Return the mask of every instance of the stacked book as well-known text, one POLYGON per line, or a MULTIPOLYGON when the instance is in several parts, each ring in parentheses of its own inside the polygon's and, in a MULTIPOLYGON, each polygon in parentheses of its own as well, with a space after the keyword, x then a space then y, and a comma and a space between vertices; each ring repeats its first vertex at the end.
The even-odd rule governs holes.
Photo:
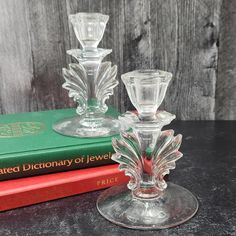
MULTIPOLYGON (((55 122, 63 118, 76 115, 74 109, 63 109, 58 110, 7 115, 0 115, 0 201, 5 204, 0 204, 0 211, 3 211, 19 207, 65 197, 77 194, 105 188, 118 184, 126 183, 129 179, 124 174, 118 170, 118 165, 111 160, 111 157, 114 152, 111 143, 111 137, 89 138, 76 138, 64 136, 58 134, 52 130, 52 126, 55 122)), ((108 114, 114 116, 118 115, 116 111, 110 108, 108 114)))

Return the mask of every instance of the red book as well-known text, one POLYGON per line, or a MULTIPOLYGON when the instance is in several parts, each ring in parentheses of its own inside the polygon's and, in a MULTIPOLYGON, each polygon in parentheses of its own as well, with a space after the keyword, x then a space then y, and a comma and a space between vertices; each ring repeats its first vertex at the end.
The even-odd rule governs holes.
POLYGON ((12 180, 2 181, 0 183, 0 202, 5 204, 0 204, 0 211, 3 211, 11 209, 34 204, 47 201, 61 198, 69 196, 101 189, 120 184, 127 183, 130 177, 125 176, 123 172, 118 170, 118 165, 110 165, 79 170, 44 175, 40 176, 30 177, 12 180))

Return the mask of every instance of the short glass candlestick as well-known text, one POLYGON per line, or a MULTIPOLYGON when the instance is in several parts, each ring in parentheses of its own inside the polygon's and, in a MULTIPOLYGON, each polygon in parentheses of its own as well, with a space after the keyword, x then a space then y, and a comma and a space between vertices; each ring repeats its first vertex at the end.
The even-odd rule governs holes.
POLYGON ((183 156, 179 150, 182 138, 180 134, 175 136, 173 130, 168 130, 162 131, 163 126, 169 124, 176 116, 164 111, 157 111, 163 100, 170 80, 172 76, 171 73, 158 70, 138 70, 122 75, 122 79, 125 85, 130 99, 137 110, 137 113, 127 112, 119 117, 122 123, 126 123, 128 127, 132 128, 132 131, 125 131, 120 133, 121 139, 113 138, 113 147, 116 152, 112 157, 113 160, 119 163, 119 169, 131 178, 128 185, 116 186, 105 190, 99 197, 97 203, 98 212, 108 220, 114 223, 125 227, 145 230, 169 228, 181 224, 194 216, 198 208, 198 202, 194 195, 186 189, 170 182, 165 181, 164 176, 169 173, 171 169, 175 169, 175 162, 183 156))
POLYGON ((53 129, 57 132, 64 135, 79 137, 90 137, 109 136, 120 132, 120 122, 116 119, 105 114, 108 108, 105 102, 113 93, 113 89, 118 85, 118 81, 116 80, 117 66, 112 66, 110 62, 102 62, 103 58, 113 50, 98 48, 97 47, 103 36, 109 16, 98 13, 76 13, 78 14, 68 16, 71 22, 76 36, 82 47, 82 49, 71 49, 66 52, 75 59, 76 63, 71 63, 68 68, 63 68, 63 74, 65 81, 63 88, 68 89, 69 95, 78 105, 76 111, 78 115, 73 117, 62 120, 53 125, 53 129))

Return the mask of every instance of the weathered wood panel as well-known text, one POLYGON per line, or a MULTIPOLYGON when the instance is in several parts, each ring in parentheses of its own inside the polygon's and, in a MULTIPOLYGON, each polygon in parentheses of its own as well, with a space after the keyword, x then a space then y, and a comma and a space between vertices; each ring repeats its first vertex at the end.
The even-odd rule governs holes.
POLYGON ((0 113, 12 113, 24 111, 29 111, 29 97, 31 90, 31 81, 33 77, 31 48, 28 25, 28 14, 26 0, 1 0, 0 5, 0 113))
POLYGON ((215 76, 217 53, 217 49, 218 29, 221 1, 199 0, 194 1, 182 0, 175 1, 171 0, 167 1, 152 1, 153 6, 150 9, 157 9, 156 13, 152 14, 152 32, 156 29, 158 33, 152 35, 153 61, 154 68, 158 68, 169 71, 173 73, 173 78, 164 101, 164 108, 169 111, 177 115, 177 118, 182 120, 191 119, 214 119, 215 92, 216 74, 215 76))
POLYGON ((224 119, 236 120, 236 0, 224 0, 222 6, 221 18, 220 27, 220 34, 219 53, 218 70, 216 90, 216 119, 224 119))
POLYGON ((62 67, 66 66, 66 49, 70 48, 69 41, 69 34, 66 3, 64 0, 49 0, 51 1, 43 0, 28 0, 29 21, 31 45, 31 50, 33 61, 33 67, 34 77, 31 84, 32 89, 30 105, 31 110, 41 110, 55 108, 60 108, 68 106, 69 99, 65 90, 61 86, 63 82, 62 73, 62 67))
MULTIPOLYGON (((141 68, 157 68, 173 72, 173 79, 168 90, 167 95, 162 107, 171 112, 175 113, 179 119, 214 119, 216 71, 218 51, 219 25, 219 18, 222 0, 115 0, 50 0, 35 0, 7 1, 0 1, 0 32, 8 31, 4 35, 0 34, 1 43, 5 49, 0 56, 6 60, 1 64, 0 85, 0 113, 58 108, 75 105, 67 96, 67 92, 61 88, 63 81, 61 74, 61 68, 67 66, 70 59, 65 53, 67 49, 79 47, 71 26, 68 20, 68 15, 79 11, 100 12, 110 15, 110 19, 100 46, 106 48, 112 48, 113 52, 107 59, 118 65, 118 76, 119 80, 122 73, 141 68), (8 66, 12 59, 7 55, 9 50, 14 56, 14 64, 24 63, 17 67, 8 66), (14 28, 14 23, 9 23, 20 20, 23 27, 14 28), (5 97, 9 94, 15 94, 9 102, 5 97), (18 34, 23 35, 16 40, 12 39, 18 34), (11 76, 5 77, 10 67, 11 76), (28 75, 18 78, 24 71, 28 75), (4 23, 3 16, 10 21, 4 23), (8 90, 2 89, 9 83, 8 90), (16 41, 15 49, 10 47, 16 41), (13 24, 10 30, 8 24, 13 24), (9 15, 9 11, 16 13, 9 15)), ((119 85, 109 102, 122 111, 132 108, 121 80, 119 85)), ((217 110, 221 109, 219 104, 217 110)))

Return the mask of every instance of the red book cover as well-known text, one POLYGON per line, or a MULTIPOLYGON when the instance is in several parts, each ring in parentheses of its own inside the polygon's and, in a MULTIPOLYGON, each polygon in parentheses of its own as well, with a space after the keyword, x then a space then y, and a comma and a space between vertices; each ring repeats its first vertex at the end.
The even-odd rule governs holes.
POLYGON ((127 183, 130 177, 125 176, 123 172, 118 170, 118 165, 110 165, 79 170, 58 173, 32 177, 4 181, 0 182, 0 202, 5 203, 0 205, 0 211, 3 211, 11 209, 34 204, 78 194, 97 190, 120 184, 127 183))

